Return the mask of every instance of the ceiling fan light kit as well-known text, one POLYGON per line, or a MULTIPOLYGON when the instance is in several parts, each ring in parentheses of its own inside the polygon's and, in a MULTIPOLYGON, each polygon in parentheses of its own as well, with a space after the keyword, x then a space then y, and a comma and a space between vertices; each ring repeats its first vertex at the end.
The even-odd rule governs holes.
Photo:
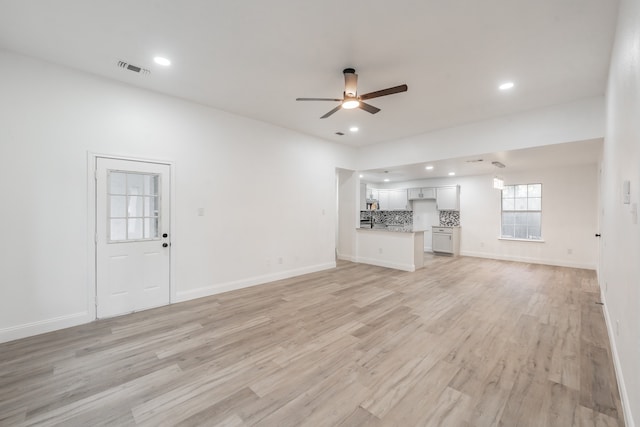
POLYGON ((352 109, 359 108, 372 114, 376 114, 381 109, 361 101, 365 100, 389 95, 407 91, 409 87, 405 84, 369 93, 359 96, 357 94, 357 79, 358 77, 353 68, 345 68, 343 72, 345 80, 345 87, 342 99, 328 98, 296 98, 297 101, 331 101, 342 103, 321 117, 321 119, 329 117, 340 109, 352 109))

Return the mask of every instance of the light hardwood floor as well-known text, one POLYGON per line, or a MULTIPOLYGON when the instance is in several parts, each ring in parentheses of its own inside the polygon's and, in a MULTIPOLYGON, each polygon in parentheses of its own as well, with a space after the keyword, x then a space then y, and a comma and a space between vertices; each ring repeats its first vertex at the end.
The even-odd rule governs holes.
POLYGON ((426 257, 426 268, 410 273, 341 261, 335 269, 102 321, 0 345, 0 426, 56 425, 87 426, 109 425, 334 426, 624 426, 596 279, 593 271, 462 257, 426 257))

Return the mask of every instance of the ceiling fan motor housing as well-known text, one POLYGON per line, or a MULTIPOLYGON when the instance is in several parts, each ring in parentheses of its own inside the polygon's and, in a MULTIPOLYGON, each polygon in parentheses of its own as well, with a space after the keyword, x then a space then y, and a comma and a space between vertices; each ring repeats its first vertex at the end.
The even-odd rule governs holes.
POLYGON ((345 92, 344 90, 345 97, 354 98, 357 96, 357 74, 355 74, 355 69, 351 68, 345 68, 343 72, 345 79, 345 92))

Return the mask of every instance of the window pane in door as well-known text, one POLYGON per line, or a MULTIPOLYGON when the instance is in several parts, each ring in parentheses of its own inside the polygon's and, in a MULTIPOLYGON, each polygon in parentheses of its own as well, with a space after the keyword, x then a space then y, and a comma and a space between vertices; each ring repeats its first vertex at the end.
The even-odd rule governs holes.
POLYGON ((140 218, 136 218, 134 219, 128 219, 128 230, 127 239, 132 240, 143 239, 143 220, 140 218))
POLYGON ((110 219, 110 231, 109 235, 111 241, 119 241, 126 240, 126 219, 110 219))
POLYGON ((143 195, 143 178, 145 175, 133 173, 129 173, 127 176, 127 194, 132 195, 143 195))
POLYGON ((129 196, 128 209, 127 213, 129 217, 144 217, 143 204, 143 196, 129 196))
POLYGON ((159 185, 160 175, 128 172, 109 171, 109 195, 108 220, 110 241, 121 241, 159 238, 160 208, 160 190, 159 185))
POLYGON ((158 228, 158 218, 145 218, 144 221, 144 238, 148 238, 150 239, 159 237, 158 228))
POLYGON ((158 196, 158 185, 159 175, 144 175, 144 195, 158 196))
POLYGON ((118 194, 122 195, 126 194, 126 174, 118 172, 110 172, 109 175, 109 190, 108 190, 110 194, 118 194))
POLYGON ((117 196, 112 195, 110 198, 110 217, 115 218, 119 217, 122 218, 126 218, 126 196, 121 196, 117 195, 117 196))
POLYGON ((144 216, 147 217, 153 217, 158 215, 158 198, 156 197, 150 197, 146 196, 148 197, 144 197, 144 216))

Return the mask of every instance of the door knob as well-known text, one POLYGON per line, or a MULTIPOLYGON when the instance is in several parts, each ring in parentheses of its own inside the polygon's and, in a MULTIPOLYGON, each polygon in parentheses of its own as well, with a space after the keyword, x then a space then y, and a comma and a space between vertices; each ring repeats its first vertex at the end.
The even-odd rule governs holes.
POLYGON ((165 248, 169 246, 168 243, 163 243, 162 246, 163 247, 165 248))
POLYGON ((167 233, 163 233, 162 237, 165 238, 169 237, 168 236, 168 234, 167 233))
POLYGON ((601 237, 601 234, 600 233, 596 233, 595 236, 596 237, 601 237))

